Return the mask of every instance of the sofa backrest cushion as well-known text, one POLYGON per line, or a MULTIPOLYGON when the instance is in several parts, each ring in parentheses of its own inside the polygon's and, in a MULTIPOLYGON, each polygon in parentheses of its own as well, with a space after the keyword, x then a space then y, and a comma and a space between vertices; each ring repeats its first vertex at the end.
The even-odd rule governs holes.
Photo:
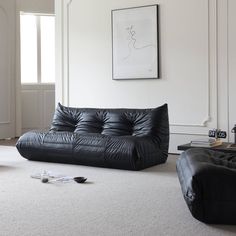
POLYGON ((68 107, 64 106, 59 103, 56 109, 53 119, 50 131, 66 131, 75 132, 79 134, 92 133, 99 133, 104 135, 117 136, 125 136, 129 135, 142 137, 148 135, 154 135, 161 131, 159 129, 165 129, 164 134, 169 132, 168 110, 167 103, 161 106, 153 109, 129 109, 125 108, 121 109, 114 109, 80 108, 76 108, 68 107))

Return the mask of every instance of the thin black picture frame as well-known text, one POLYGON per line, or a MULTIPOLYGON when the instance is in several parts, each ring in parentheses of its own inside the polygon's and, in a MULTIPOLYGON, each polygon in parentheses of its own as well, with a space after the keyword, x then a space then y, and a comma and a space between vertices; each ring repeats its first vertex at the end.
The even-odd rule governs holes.
POLYGON ((157 4, 153 5, 150 5, 126 8, 111 10, 112 45, 112 80, 125 80, 148 79, 158 79, 160 70, 159 65, 159 24, 158 20, 159 16, 157 4))

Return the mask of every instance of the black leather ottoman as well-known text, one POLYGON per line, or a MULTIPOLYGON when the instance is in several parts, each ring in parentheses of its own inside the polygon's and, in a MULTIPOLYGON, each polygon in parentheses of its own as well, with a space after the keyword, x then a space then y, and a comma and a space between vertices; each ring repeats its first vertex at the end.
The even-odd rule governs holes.
POLYGON ((177 162, 177 171, 182 191, 184 198, 193 217, 205 223, 220 224, 236 224, 236 154, 226 153, 200 148, 194 148, 183 152, 177 162))

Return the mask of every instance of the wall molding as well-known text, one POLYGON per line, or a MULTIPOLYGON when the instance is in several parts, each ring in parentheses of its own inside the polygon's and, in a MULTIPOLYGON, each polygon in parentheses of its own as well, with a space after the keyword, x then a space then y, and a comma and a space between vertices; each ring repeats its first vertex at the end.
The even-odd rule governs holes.
POLYGON ((56 89, 56 102, 61 102, 64 106, 69 106, 69 51, 69 17, 70 7, 72 3, 73 0, 57 0, 59 1, 55 1, 55 12, 57 17, 56 18, 56 32, 59 37, 57 40, 56 44, 57 50, 56 54, 57 54, 56 58, 57 58, 56 70, 57 74, 56 89))
POLYGON ((70 50, 69 46, 70 38, 70 8, 72 4, 73 0, 68 0, 65 2, 66 6, 66 13, 64 17, 66 26, 66 34, 65 38, 66 52, 64 53, 65 57, 65 66, 66 64, 65 73, 65 79, 64 83, 65 89, 65 100, 64 100, 66 105, 69 106, 70 106, 69 90, 70 86, 70 50))
MULTIPOLYGON (((208 48, 207 54, 208 60, 206 81, 207 91, 207 100, 203 108, 205 110, 206 114, 199 123, 171 123, 170 126, 171 133, 176 134, 188 134, 205 135, 209 129, 213 127, 217 129, 218 122, 217 89, 218 91, 217 74, 217 8, 217 0, 208 0, 206 4, 207 4, 206 15, 207 23, 207 33, 206 37, 208 48)), ((62 19, 61 34, 60 33, 62 46, 61 53, 62 59, 61 57, 62 67, 60 73, 62 74, 61 85, 61 90, 59 93, 59 100, 65 105, 70 106, 70 97, 69 93, 70 85, 70 21, 71 9, 73 0, 61 0, 60 2, 56 0, 56 4, 61 4, 61 10, 58 17, 62 19)))
POLYGON ((70 47, 69 49, 70 31, 70 20, 69 22, 70 14, 70 7, 72 3, 72 0, 67 0, 63 2, 63 22, 62 22, 64 27, 63 28, 62 34, 63 40, 63 59, 63 72, 62 83, 63 95, 62 100, 64 105, 68 106, 70 105, 69 100, 69 86, 70 74, 69 76, 70 68, 70 58, 69 53, 70 47))
POLYGON ((207 5, 207 24, 208 32, 207 36, 208 54, 208 64, 207 66, 208 70, 207 79, 206 77, 207 83, 207 92, 208 90, 206 105, 205 109, 207 113, 201 122, 193 124, 189 123, 170 123, 171 134, 176 134, 205 135, 211 126, 212 127, 217 128, 218 121, 217 96, 218 86, 217 79, 218 81, 217 72, 217 26, 218 28, 217 21, 217 0, 208 0, 207 5))

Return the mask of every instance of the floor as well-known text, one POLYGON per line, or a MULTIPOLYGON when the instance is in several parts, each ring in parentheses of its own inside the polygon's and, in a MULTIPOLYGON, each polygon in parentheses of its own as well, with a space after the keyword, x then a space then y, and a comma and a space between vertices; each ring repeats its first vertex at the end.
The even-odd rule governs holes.
POLYGON ((18 139, 19 138, 13 138, 11 139, 0 139, 0 145, 3 146, 15 146, 18 139))

